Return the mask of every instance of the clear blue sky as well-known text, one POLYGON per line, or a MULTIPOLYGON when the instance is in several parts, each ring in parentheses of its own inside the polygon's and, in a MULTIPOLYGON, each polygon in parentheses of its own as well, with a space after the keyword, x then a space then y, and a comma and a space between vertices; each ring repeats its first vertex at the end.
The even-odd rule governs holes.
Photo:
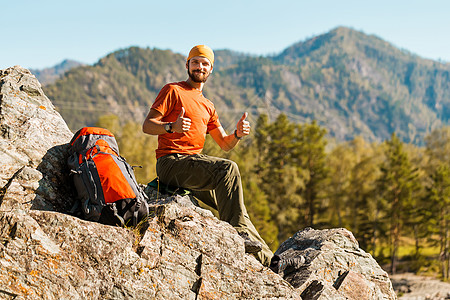
POLYGON ((151 1, 83 0, 72 1, 56 0, 0 0, 0 70, 17 64, 27 68, 42 68, 52 66, 67 58, 90 64, 95 63, 100 58, 118 49, 134 46, 168 49, 186 55, 194 44, 208 44, 214 49, 229 49, 247 53, 264 55, 277 53, 295 43, 328 31, 338 26, 347 26, 366 33, 376 35, 400 48, 405 49, 422 57, 450 62, 450 0, 380 0, 374 1, 352 0, 279 0, 273 1, 255 0, 202 1, 202 2, 170 0, 151 1))

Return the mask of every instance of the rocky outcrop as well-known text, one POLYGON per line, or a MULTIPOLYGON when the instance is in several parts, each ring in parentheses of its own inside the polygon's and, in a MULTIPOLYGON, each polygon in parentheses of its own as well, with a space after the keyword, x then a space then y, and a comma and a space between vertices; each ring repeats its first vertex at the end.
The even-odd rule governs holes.
POLYGON ((308 228, 298 232, 283 243, 275 253, 280 256, 281 261, 301 256, 305 257, 305 264, 298 267, 293 267, 277 270, 279 274, 301 292, 304 299, 396 299, 391 282, 387 274, 370 255, 359 248, 358 243, 351 232, 345 229, 316 230, 308 228))
POLYGON ((67 213, 74 203, 66 170, 67 144, 72 134, 43 92, 39 83, 30 72, 19 67, 0 70, 0 298, 9 299, 311 299, 363 299, 368 295, 374 299, 395 299, 389 279, 372 258, 359 248, 351 233, 342 229, 319 231, 310 229, 299 232, 283 244, 277 252, 283 260, 291 256, 304 255, 306 264, 296 269, 285 268, 277 273, 259 263, 253 256, 245 254, 243 240, 230 225, 215 218, 211 212, 195 206, 187 196, 168 197, 147 189, 150 196, 151 217, 148 228, 143 235, 133 229, 108 226, 82 220, 67 213))
POLYGON ((254 258, 244 254, 243 242, 232 227, 216 219, 206 211, 184 206, 181 198, 170 204, 158 207, 148 229, 142 239, 138 239, 131 230, 84 221, 68 215, 54 212, 32 210, 28 212, 16 210, 2 213, 0 217, 0 229, 2 244, 0 248, 0 298, 8 296, 21 296, 30 299, 229 299, 273 298, 299 299, 299 293, 283 279, 260 264, 254 258))
POLYGON ((26 209, 42 209, 56 211, 68 211, 68 207, 72 205, 69 191, 64 184, 66 180, 65 161, 66 163, 67 144, 72 135, 66 124, 44 93, 39 82, 29 71, 20 67, 15 67, 0 71, 0 206, 2 210, 15 208, 26 209))

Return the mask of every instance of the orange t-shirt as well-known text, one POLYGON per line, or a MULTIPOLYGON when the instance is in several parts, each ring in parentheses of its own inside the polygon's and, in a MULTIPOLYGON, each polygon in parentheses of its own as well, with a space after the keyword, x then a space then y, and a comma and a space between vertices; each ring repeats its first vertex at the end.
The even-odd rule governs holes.
POLYGON ((210 131, 221 126, 213 103, 204 97, 201 91, 191 87, 188 83, 184 81, 165 85, 160 91, 151 108, 156 110, 163 115, 162 121, 167 122, 175 122, 180 114, 182 106, 185 110, 184 117, 191 118, 191 126, 189 131, 182 133, 167 133, 158 136, 158 147, 156 150, 156 158, 169 154, 176 153, 188 155, 201 153, 204 145, 206 134, 210 131))

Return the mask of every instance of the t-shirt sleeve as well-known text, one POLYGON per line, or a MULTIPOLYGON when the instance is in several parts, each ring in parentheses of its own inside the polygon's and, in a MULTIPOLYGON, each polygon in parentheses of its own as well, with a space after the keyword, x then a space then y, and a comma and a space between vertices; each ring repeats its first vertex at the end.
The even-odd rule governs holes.
POLYGON ((153 104, 151 108, 156 110, 162 114, 164 116, 166 116, 173 108, 175 104, 174 89, 168 84, 167 83, 160 91, 153 104))

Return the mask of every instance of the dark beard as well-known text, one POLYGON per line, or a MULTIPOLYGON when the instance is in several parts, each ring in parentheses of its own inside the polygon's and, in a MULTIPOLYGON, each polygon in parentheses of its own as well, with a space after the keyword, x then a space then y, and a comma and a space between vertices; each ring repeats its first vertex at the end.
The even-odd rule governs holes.
POLYGON ((193 82, 200 83, 205 83, 207 80, 209 76, 209 74, 205 74, 201 72, 195 72, 197 71, 191 72, 189 68, 188 69, 188 73, 189 77, 193 82))

